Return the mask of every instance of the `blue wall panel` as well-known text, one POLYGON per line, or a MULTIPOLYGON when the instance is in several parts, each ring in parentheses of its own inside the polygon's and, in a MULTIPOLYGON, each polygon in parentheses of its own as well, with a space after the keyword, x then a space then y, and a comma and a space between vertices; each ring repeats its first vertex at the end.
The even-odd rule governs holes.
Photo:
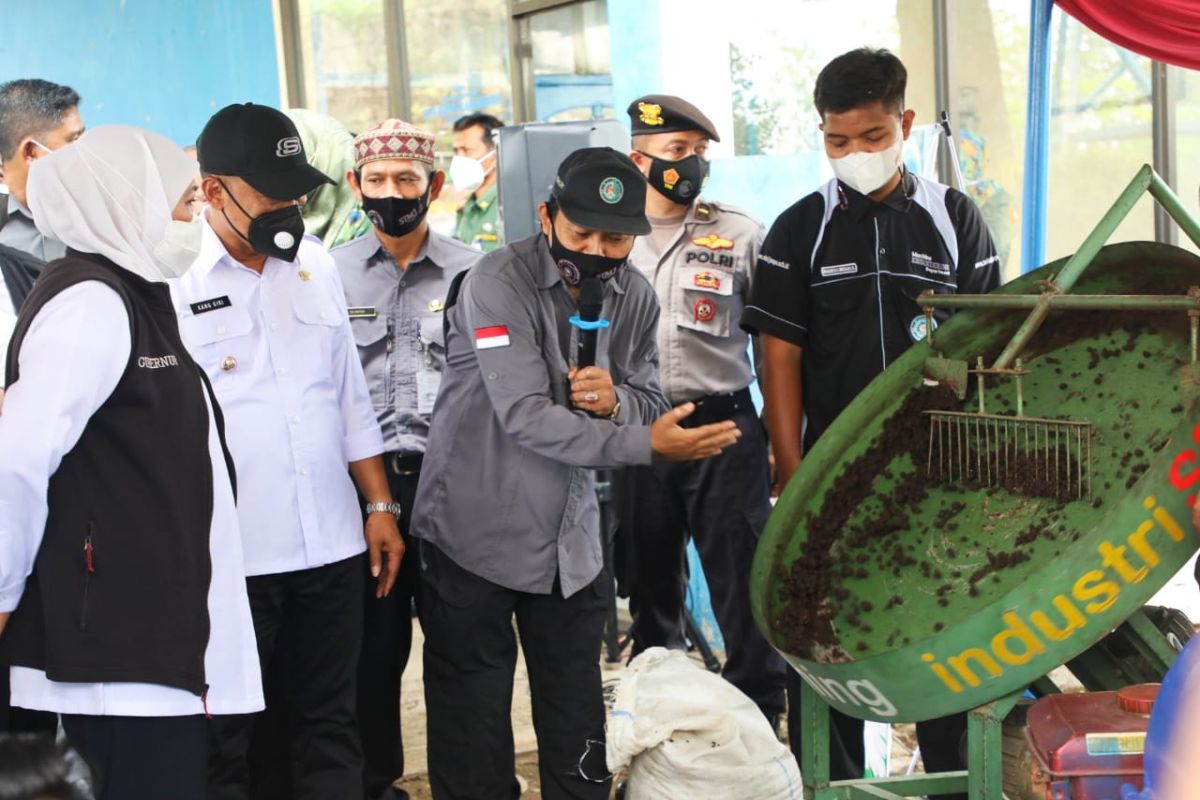
POLYGON ((70 85, 81 94, 84 123, 89 126, 113 123, 132 124, 159 132, 184 145, 193 142, 210 115, 231 102, 253 101, 278 106, 280 98, 271 0, 47 0, 33 3, 4 2, 0 23, 0 81, 34 76, 70 85))
POLYGON ((610 30, 614 117, 628 125, 628 118, 624 111, 633 100, 645 94, 662 92, 662 61, 664 57, 660 19, 660 0, 607 0, 607 12, 610 30))

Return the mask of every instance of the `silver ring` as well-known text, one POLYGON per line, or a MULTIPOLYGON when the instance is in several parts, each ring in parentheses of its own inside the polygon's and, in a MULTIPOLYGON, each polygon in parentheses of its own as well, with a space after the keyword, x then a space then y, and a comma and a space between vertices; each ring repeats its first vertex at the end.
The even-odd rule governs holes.
POLYGON ((589 391, 584 394, 584 398, 585 402, 593 403, 598 401, 599 397, 598 393, 594 391, 589 391))

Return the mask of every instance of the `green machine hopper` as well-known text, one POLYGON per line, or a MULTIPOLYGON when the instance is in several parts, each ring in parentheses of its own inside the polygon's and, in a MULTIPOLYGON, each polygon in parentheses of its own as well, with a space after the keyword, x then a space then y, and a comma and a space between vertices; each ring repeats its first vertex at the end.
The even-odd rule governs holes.
POLYGON ((1075 255, 1033 271, 985 296, 925 295, 930 334, 873 381, 822 436, 782 495, 759 544, 753 571, 752 602, 760 627, 804 680, 801 770, 809 798, 900 797, 969 790, 972 798, 1001 798, 1000 723, 1028 686, 1053 691, 1046 674, 1066 663, 1094 690, 1136 682, 1106 655, 1113 632, 1161 674, 1175 653, 1141 608, 1187 561, 1200 544, 1190 509, 1200 485, 1200 370, 1197 366, 1200 258, 1176 247, 1152 243, 1103 244, 1141 195, 1148 190, 1199 245, 1200 227, 1150 167, 1144 167, 1075 255), (969 710, 969 770, 960 773, 829 783, 827 718, 830 706, 861 719, 909 723, 969 710), (943 326, 932 325, 934 308, 959 309, 943 326))

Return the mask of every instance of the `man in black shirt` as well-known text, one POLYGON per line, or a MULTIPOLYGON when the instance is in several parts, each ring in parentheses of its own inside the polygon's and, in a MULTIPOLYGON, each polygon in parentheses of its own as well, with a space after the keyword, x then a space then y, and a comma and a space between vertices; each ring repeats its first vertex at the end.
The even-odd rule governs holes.
MULTIPOLYGON (((836 177, 788 209, 775 221, 760 252, 756 281, 741 326, 761 336, 765 355, 764 389, 767 420, 780 488, 790 480, 806 451, 862 389, 910 346, 928 335, 926 320, 915 299, 928 288, 940 293, 986 293, 999 285, 1000 269, 992 238, 975 204, 960 192, 905 171, 900 158, 916 112, 903 108, 907 72, 898 58, 884 50, 859 49, 835 58, 819 74, 814 94, 827 154, 836 177)), ((965 717, 957 716, 918 725, 918 734, 927 771, 962 769, 958 745, 965 730, 965 717)), ((831 776, 834 780, 863 777, 862 722, 832 710, 831 776)), ((789 675, 789 730, 792 749, 799 756, 799 677, 789 675)))

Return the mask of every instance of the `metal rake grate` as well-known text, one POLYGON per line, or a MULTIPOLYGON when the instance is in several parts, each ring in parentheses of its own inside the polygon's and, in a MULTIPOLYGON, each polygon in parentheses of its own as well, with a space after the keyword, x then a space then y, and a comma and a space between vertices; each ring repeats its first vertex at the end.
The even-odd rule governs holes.
POLYGON ((1090 498, 1092 490, 1091 442, 1093 427, 1091 422, 1027 417, 1023 413, 1024 400, 1022 379, 1028 372, 1018 358, 1013 368, 986 369, 980 357, 971 373, 977 375, 979 412, 936 410, 925 411, 930 420, 930 430, 927 472, 934 480, 1008 489, 1018 493, 1067 499, 1090 498), (1017 415, 988 414, 985 403, 985 379, 990 374, 1015 378, 1017 415))
POLYGON ((953 411, 927 411, 931 423, 927 469, 930 477, 941 482, 953 482, 1010 489, 1019 493, 1070 499, 1091 497, 1092 487, 1091 441, 1093 424, 1086 421, 1060 420, 953 411))

